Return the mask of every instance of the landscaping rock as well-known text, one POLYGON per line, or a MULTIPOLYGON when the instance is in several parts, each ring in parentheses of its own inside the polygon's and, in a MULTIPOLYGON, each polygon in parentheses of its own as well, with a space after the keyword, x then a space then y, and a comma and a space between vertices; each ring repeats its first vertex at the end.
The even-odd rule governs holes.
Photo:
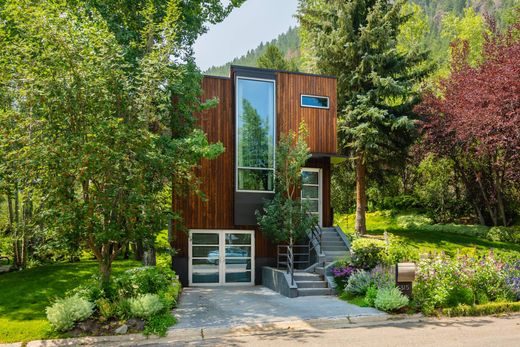
POLYGON ((126 324, 128 325, 130 330, 133 331, 141 331, 144 329, 145 321, 137 318, 132 318, 128 320, 127 320, 126 324))
POLYGON ((128 331, 128 325, 124 324, 123 325, 116 329, 115 330, 114 332, 117 334, 126 334, 128 331))

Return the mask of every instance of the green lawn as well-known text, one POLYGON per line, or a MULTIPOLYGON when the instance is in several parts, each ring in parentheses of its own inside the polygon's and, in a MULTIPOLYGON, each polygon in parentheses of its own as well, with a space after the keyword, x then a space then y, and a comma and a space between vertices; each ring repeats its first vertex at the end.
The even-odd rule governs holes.
MULTIPOLYGON (((58 337, 52 330, 46 319, 45 309, 51 302, 53 298, 63 296, 65 292, 79 285, 84 281, 89 279, 92 275, 97 273, 97 262, 84 260, 77 263, 60 263, 42 266, 18 272, 14 272, 0 275, 0 343, 4 343, 58 337)), ((112 273, 118 273, 141 264, 135 261, 115 261, 112 273)))
MULTIPOLYGON (((418 249, 420 253, 438 252, 443 251, 451 256, 458 253, 469 254, 476 252, 481 254, 486 253, 492 248, 497 254, 520 257, 520 245, 501 242, 494 242, 480 237, 472 236, 484 234, 488 227, 476 225, 431 224, 431 220, 423 216, 412 213, 404 213, 393 215, 387 211, 380 211, 367 214, 367 234, 381 237, 385 231, 397 236, 408 244, 418 249)), ((345 233, 350 234, 354 233, 355 214, 335 215, 335 221, 345 233)))

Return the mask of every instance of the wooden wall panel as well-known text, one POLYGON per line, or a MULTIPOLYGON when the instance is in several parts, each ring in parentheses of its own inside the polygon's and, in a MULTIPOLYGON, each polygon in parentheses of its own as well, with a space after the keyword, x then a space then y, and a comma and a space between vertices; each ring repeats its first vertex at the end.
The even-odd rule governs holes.
MULTIPOLYGON (((190 229, 234 229, 233 220, 234 157, 234 117, 232 101, 233 99, 232 84, 230 79, 205 76, 203 80, 203 100, 219 97, 219 103, 217 107, 207 110, 196 116, 200 127, 207 135, 209 142, 222 142, 226 151, 215 160, 202 160, 196 172, 201 181, 200 189, 205 193, 206 200, 192 194, 173 202, 176 209, 182 213, 186 227, 190 229)), ((186 233, 178 231, 174 246, 181 251, 179 255, 187 255, 188 241, 186 233)))
POLYGON ((277 72, 277 134, 285 133, 291 130, 297 130, 301 121, 305 121, 309 132, 309 137, 308 142, 312 153, 337 153, 336 117, 337 105, 336 86, 337 82, 335 78, 300 74, 294 74, 283 72, 277 72), (322 96, 329 96, 330 104, 330 109, 323 109, 304 107, 300 107, 300 99, 302 94, 322 96))
MULTIPOLYGON (((182 213, 186 227, 190 229, 255 229, 256 248, 256 257, 275 257, 277 248, 255 227, 235 227, 233 218, 235 137, 234 136, 235 123, 234 106, 234 93, 231 79, 205 76, 203 80, 203 100, 218 97, 220 101, 217 107, 197 115, 199 126, 206 132, 210 142, 222 142, 226 151, 215 160, 203 160, 197 170, 197 174, 201 179, 200 189, 205 193, 206 201, 193 195, 182 198, 174 202, 175 209, 182 213)), ((301 120, 306 121, 309 131, 309 145, 313 153, 336 153, 336 82, 334 78, 277 72, 277 135, 290 129, 297 130, 301 120), (301 108, 300 103, 300 94, 322 95, 330 97, 330 109, 301 108)), ((323 221, 325 227, 333 224, 330 209, 330 160, 326 158, 310 160, 306 166, 323 168, 323 221)), ((188 239, 186 233, 178 231, 173 246, 180 251, 178 256, 187 256, 188 248, 188 239)))

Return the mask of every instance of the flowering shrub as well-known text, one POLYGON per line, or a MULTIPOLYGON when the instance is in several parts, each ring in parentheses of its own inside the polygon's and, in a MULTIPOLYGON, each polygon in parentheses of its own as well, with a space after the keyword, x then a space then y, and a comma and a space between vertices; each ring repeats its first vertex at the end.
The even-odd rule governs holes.
POLYGON ((365 295, 366 292, 369 286, 373 284, 372 279, 370 272, 362 270, 358 270, 351 275, 345 288, 346 292, 352 295, 365 295))
POLYGON ((331 268, 331 272, 334 278, 334 280, 337 286, 340 290, 344 290, 349 278, 354 272, 356 269, 352 266, 348 265, 344 266, 339 265, 341 266, 331 268))
POLYGON ((520 300, 520 260, 506 264, 504 268, 505 280, 506 285, 509 289, 515 300, 520 300))
POLYGON ((461 256, 451 259, 443 255, 437 255, 423 260, 418 264, 413 292, 416 305, 426 314, 431 314, 436 308, 449 307, 461 304, 480 304, 498 300, 507 300, 511 295, 511 291, 506 282, 506 273, 504 269, 504 263, 496 259, 492 252, 487 256, 479 258, 461 256))

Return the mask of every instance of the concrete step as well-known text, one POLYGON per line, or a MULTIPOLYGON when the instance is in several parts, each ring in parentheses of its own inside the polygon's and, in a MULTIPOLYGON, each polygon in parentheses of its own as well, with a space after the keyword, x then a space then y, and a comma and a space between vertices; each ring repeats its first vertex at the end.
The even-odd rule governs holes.
POLYGON ((315 273, 323 276, 325 273, 325 268, 322 266, 319 266, 315 267, 314 271, 315 273))
POLYGON ((298 289, 305 288, 327 288, 327 282, 323 281, 298 281, 296 282, 298 289))
POLYGON ((305 282, 312 281, 321 281, 323 280, 321 276, 317 274, 313 273, 301 272, 295 272, 294 275, 294 279, 296 282, 303 281, 307 281, 305 282))
POLYGON ((347 251, 347 247, 343 245, 339 245, 335 246, 322 246, 321 250, 326 254, 332 252, 336 252, 336 251, 340 252, 343 251, 347 251))
POLYGON ((322 249, 323 247, 332 246, 345 246, 344 242, 340 239, 336 240, 333 240, 335 241, 329 240, 323 240, 321 246, 322 244, 322 249))
POLYGON ((298 294, 298 296, 306 296, 325 295, 331 295, 331 289, 329 288, 303 288, 297 290, 298 294))
POLYGON ((335 236, 323 236, 321 240, 322 240, 322 244, 324 242, 342 242, 342 239, 337 235, 333 235, 335 236))

